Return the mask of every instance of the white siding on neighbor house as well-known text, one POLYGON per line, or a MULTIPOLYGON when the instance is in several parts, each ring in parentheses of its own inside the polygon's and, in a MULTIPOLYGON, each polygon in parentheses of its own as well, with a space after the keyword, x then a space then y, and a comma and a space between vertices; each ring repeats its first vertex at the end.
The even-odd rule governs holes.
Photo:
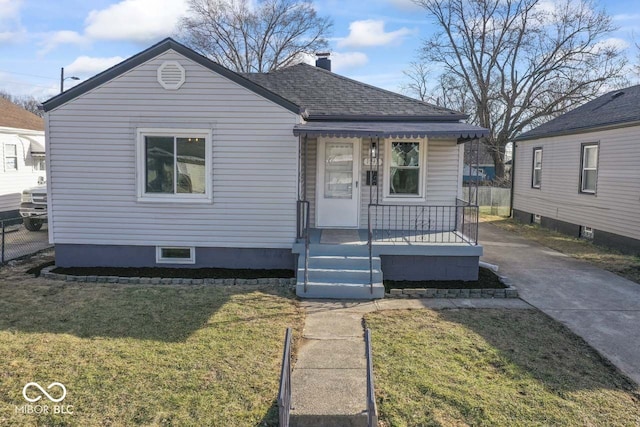
POLYGON ((607 130, 518 142, 516 150, 516 160, 514 202, 514 209, 633 238, 640 240, 640 125, 607 130), (595 195, 579 193, 582 143, 599 142, 599 152, 597 182, 597 191, 595 195), (533 148, 543 147, 541 189, 531 188, 532 179, 533 148))
POLYGON ((46 171, 34 170, 34 159, 31 155, 30 148, 30 142, 26 137, 39 141, 44 146, 44 132, 40 131, 25 130, 9 128, 0 129, 0 212, 16 211, 19 208, 22 190, 38 185, 38 177, 46 178, 46 171), (16 145, 17 151, 17 170, 6 170, 5 157, 5 144, 16 145))
POLYGON ((171 50, 161 55, 51 111, 48 118, 53 242, 71 244, 157 245, 224 247, 289 248, 294 241, 296 216, 298 139, 293 136, 293 126, 300 120, 297 115, 171 50), (137 202, 136 142, 137 128, 212 129, 212 203, 137 202), (186 69, 186 82, 177 90, 166 90, 157 82, 157 69, 165 61, 177 61, 186 69))
MULTIPOLYGON (((448 206, 454 206, 458 195, 461 191, 462 179, 460 168, 460 161, 462 152, 455 140, 441 140, 433 139, 426 142, 427 152, 426 159, 427 163, 425 172, 426 200, 414 201, 408 199, 396 201, 384 200, 383 190, 385 163, 385 144, 392 140, 380 140, 380 147, 378 147, 378 156, 381 161, 379 168, 378 186, 373 188, 373 203, 377 200, 380 204, 448 206)), ((366 185, 366 173, 370 167, 364 163, 370 159, 370 138, 362 138, 361 145, 360 204, 360 228, 366 229, 368 225, 368 206, 370 202, 370 187, 366 185)), ((317 141, 309 138, 307 151, 309 168, 307 176, 307 198, 310 202, 311 210, 311 224, 315 227, 315 202, 317 171, 317 141)), ((437 227, 442 229, 444 224, 450 224, 448 215, 443 223, 442 209, 438 213, 437 227)), ((432 226, 435 226, 435 210, 432 211, 432 226)), ((390 220, 395 223, 395 211, 391 218, 386 217, 385 221, 390 220)), ((374 165, 371 170, 377 170, 374 165)), ((455 220, 451 218, 451 225, 455 220)), ((406 210, 406 216, 410 215, 406 210)))

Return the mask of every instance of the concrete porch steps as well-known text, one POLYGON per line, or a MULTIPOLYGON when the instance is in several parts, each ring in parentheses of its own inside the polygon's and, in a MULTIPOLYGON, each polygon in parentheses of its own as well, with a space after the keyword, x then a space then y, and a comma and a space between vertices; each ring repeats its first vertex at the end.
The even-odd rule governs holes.
POLYGON ((311 244, 308 268, 308 282, 305 290, 304 282, 305 272, 305 265, 304 252, 299 257, 297 275, 296 294, 302 298, 362 299, 375 299, 384 297, 383 277, 381 267, 381 261, 379 257, 372 257, 373 277, 373 287, 369 286, 371 279, 368 249, 359 245, 341 245, 311 244))

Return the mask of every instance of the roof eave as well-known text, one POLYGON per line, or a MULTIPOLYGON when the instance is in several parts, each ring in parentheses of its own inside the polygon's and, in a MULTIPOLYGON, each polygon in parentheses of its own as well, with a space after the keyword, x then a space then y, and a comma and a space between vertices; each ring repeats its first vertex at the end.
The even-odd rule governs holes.
POLYGON ((450 115, 381 115, 318 115, 310 114, 306 120, 310 122, 320 122, 324 121, 339 122, 345 121, 346 122, 416 122, 458 122, 462 120, 466 120, 468 116, 463 114, 457 115, 452 114, 450 115))
POLYGON ((561 136, 586 133, 606 130, 620 128, 636 126, 640 125, 640 119, 638 120, 628 121, 628 120, 592 126, 588 126, 575 128, 552 132, 546 132, 538 134, 527 135, 531 132, 527 132, 513 139, 517 142, 561 136))
POLYGON ((170 38, 167 38, 139 53, 58 95, 53 97, 42 104, 42 108, 46 113, 105 83, 146 62, 167 51, 172 50, 215 72, 296 114, 301 114, 304 110, 294 103, 228 69, 170 38))

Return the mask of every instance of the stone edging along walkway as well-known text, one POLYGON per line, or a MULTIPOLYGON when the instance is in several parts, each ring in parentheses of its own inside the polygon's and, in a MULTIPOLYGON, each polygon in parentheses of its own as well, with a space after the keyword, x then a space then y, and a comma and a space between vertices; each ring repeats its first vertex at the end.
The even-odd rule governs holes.
MULTIPOLYGON (((229 278, 206 278, 202 279, 180 278, 140 277, 100 276, 95 275, 83 276, 59 274, 51 272, 57 266, 50 266, 42 269, 40 276, 47 279, 86 283, 134 284, 193 285, 270 285, 295 287, 297 278, 265 278, 251 279, 229 278)), ((402 289, 392 289, 384 295, 388 298, 518 298, 519 296, 516 288, 511 285, 504 276, 499 279, 508 287, 504 289, 446 289, 424 288, 402 289)))
POLYGON ((268 278, 250 279, 228 278, 224 279, 220 278, 207 278, 201 279, 181 278, 139 277, 99 276, 91 275, 87 276, 67 275, 50 272, 57 266, 50 266, 42 269, 40 276, 47 279, 60 280, 71 282, 96 283, 140 284, 176 284, 199 285, 203 284, 212 285, 267 285, 290 286, 295 286, 296 282, 296 278, 268 278))
POLYGON ((517 289, 513 286, 508 278, 499 275, 500 280, 507 288, 466 289, 448 289, 426 288, 391 289, 389 293, 385 293, 385 298, 520 298, 517 289))

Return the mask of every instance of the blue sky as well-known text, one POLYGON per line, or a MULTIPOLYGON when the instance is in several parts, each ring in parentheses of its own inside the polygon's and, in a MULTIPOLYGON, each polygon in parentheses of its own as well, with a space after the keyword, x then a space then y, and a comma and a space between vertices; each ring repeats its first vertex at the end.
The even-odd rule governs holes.
MULTIPOLYGON (((60 67, 65 67, 66 75, 85 79, 135 54, 165 37, 173 35, 178 17, 186 11, 186 0, 0 0, 0 89, 19 95, 33 95, 43 100, 59 92, 60 67)), ((391 90, 399 91, 405 79, 403 73, 415 59, 422 40, 429 36, 432 26, 430 18, 409 0, 322 0, 314 2, 320 14, 332 16, 334 26, 330 41, 334 72, 391 90)), ((640 41, 640 12, 637 8, 637 0, 600 0, 602 4, 620 29, 611 37, 622 46, 628 46, 629 57, 635 59, 636 51, 632 41, 640 41)), ((79 83, 68 79, 65 87, 79 83)))

